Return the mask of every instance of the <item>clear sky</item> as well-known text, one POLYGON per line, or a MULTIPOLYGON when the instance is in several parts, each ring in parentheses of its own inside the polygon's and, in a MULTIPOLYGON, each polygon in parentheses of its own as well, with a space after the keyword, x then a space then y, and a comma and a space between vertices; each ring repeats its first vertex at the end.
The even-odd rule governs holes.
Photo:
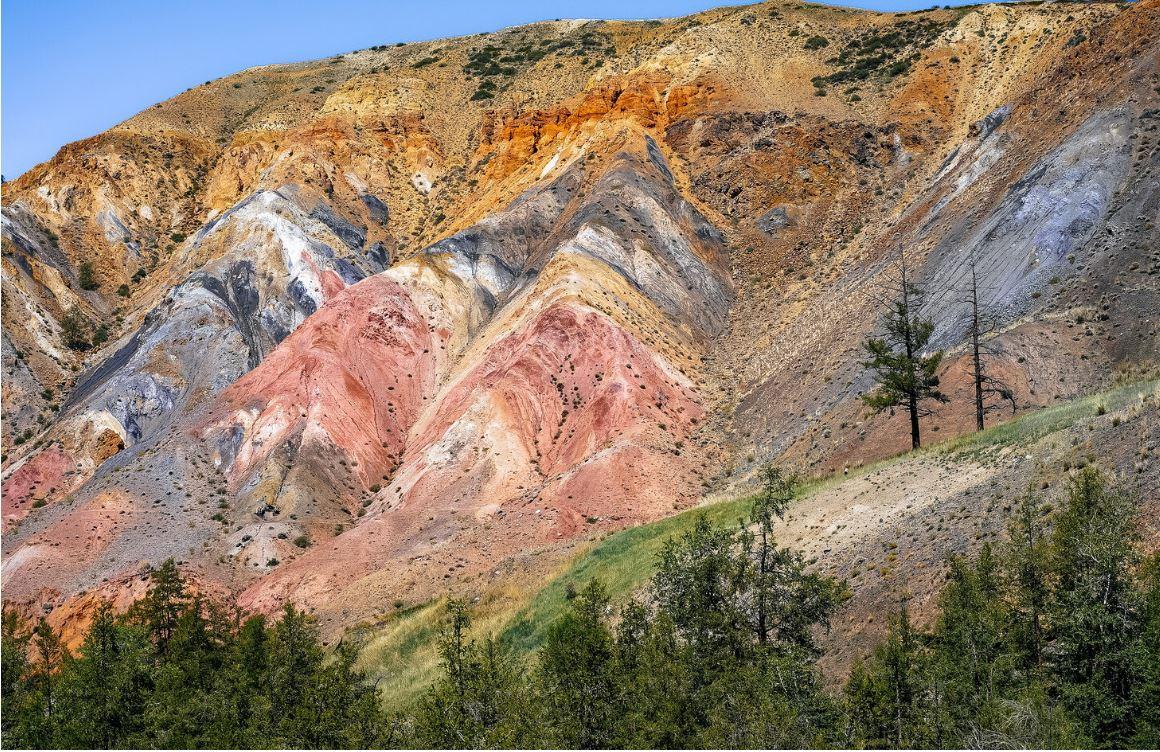
MULTIPOLYGON (((557 18, 650 18, 678 16, 721 5, 738 3, 734 0, 319 0, 6 0, 2 5, 2 118, 0 169, 10 179, 51 156, 63 144, 99 133, 154 103, 203 82, 256 65, 308 60, 376 45, 485 32, 525 22, 557 18)), ((919 0, 870 0, 834 3, 883 10, 910 10, 933 5, 919 0)))

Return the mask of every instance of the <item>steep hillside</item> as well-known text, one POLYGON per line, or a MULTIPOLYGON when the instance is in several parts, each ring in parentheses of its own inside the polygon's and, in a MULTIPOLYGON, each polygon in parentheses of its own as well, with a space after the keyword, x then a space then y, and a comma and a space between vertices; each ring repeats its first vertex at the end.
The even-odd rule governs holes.
MULTIPOLYGON (((777 529, 778 542, 803 553, 813 569, 847 581, 851 595, 821 639, 826 653, 821 664, 830 683, 844 679, 853 662, 881 640, 889 623, 883 616, 896 611, 904 597, 917 623, 926 623, 936 611, 935 599, 947 555, 975 555, 984 542, 1002 548, 1014 501, 1030 488, 1054 506, 1072 469, 1094 463, 1114 473, 1141 502, 1136 521, 1150 547, 1160 542, 1157 513, 1160 502, 1160 478, 1155 471, 1155 454, 1160 445, 1160 383, 1154 381, 1124 386, 1022 416, 990 429, 872 465, 856 472, 807 482, 777 529)), ((473 605, 477 633, 502 635, 519 653, 539 648, 550 625, 566 611, 570 597, 595 578, 602 581, 617 605, 642 591, 655 571, 664 542, 689 530, 702 513, 718 526, 736 525, 749 511, 753 497, 711 497, 695 509, 652 523, 578 542, 575 553, 561 567, 530 587, 512 588, 503 580, 482 587, 473 605)), ((436 636, 444 598, 363 622, 353 634, 362 644, 362 660, 392 704, 407 704, 437 673, 436 636)))
MULTIPOLYGON (((777 1, 652 22, 554 21, 457 39, 371 48, 316 62, 257 68, 198 86, 78 144, 3 187, 3 536, 5 601, 75 624, 98 597, 132 598, 145 565, 173 556, 201 587, 233 593, 243 606, 267 610, 289 600, 312 608, 332 631, 452 592, 524 586, 554 573, 587 538, 653 521, 740 487, 770 459, 819 477, 894 455, 909 446, 903 415, 869 414, 860 398, 872 385, 859 349, 879 317, 878 295, 904 253, 936 326, 933 345, 948 351, 940 377, 952 400, 923 422, 927 437, 946 439, 975 427, 966 356, 966 288, 973 262, 989 324, 990 369, 1009 383, 1019 412, 1155 373, 1159 348, 1160 5, 1142 2, 986 5, 894 15, 777 1)), ((958 467, 944 477, 917 465, 895 501, 875 500, 854 516, 885 519, 928 493, 965 494, 987 470, 958 467)), ((929 593, 946 543, 932 537, 921 549, 928 572, 908 586, 929 593)), ((921 538, 933 511, 898 515, 898 529, 921 538)), ((1137 461, 1126 439, 1101 461, 1124 469, 1137 461)), ((801 543, 820 547, 823 535, 807 526, 801 543)))

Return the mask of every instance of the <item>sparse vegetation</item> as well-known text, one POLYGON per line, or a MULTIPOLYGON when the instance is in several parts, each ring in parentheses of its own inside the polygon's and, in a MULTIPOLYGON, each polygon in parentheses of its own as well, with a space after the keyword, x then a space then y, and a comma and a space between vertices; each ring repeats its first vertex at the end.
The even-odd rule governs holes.
POLYGON ((1151 331, 1147 207, 1149 157, 1157 143, 1146 103, 1091 119, 1088 98, 1143 53, 1111 6, 1068 10, 1011 6, 970 11, 964 30, 933 43, 955 11, 872 15, 828 6, 733 7, 663 23, 563 21, 306 63, 252 69, 222 86, 179 97, 19 178, 4 238, 25 323, 5 346, 13 504, 8 542, 26 547, 12 594, 50 593, 4 617, 2 744, 7 747, 1005 747, 1150 746, 1160 743, 1160 562, 1147 524, 1156 488, 1156 382, 1067 401, 1093 384, 1157 376, 1137 350, 1151 331), (868 312, 866 290, 901 245, 923 260, 868 312), (1087 181, 1107 183, 1106 157, 1121 169, 1097 218, 1070 221, 1087 181), (969 248, 992 264, 963 297, 969 248), (251 619, 225 592, 236 586, 268 613, 251 619), (990 329, 977 283, 987 277, 997 317, 990 329), (51 219, 67 247, 51 252, 40 225, 51 219), (145 577, 139 557, 179 555, 145 577), (1061 49, 1079 24, 1098 40, 1061 49), (779 456, 810 480, 763 465, 779 456), (875 461, 902 448, 909 417, 913 452, 875 461), (973 91, 999 77, 1003 96, 973 91))
POLYGON ((96 281, 95 272, 91 262, 85 261, 80 264, 78 268, 78 282, 81 288, 86 291, 98 289, 99 283, 96 281))
POLYGON ((103 605, 75 656, 42 618, 33 628, 12 610, 3 616, 3 739, 6 747, 528 747, 546 744, 557 748, 778 747, 968 747, 975 741, 998 747, 1156 746, 1160 732, 1160 558, 1142 561, 1134 545, 1133 502, 1091 466, 1074 474, 1057 512, 1030 491, 1012 505, 1009 542, 998 549, 985 544, 976 559, 952 558, 935 621, 927 631, 914 627, 904 599, 886 638, 856 667, 841 692, 826 691, 815 663, 823 653, 815 639, 847 592, 843 583, 808 572, 800 556, 774 543, 775 526, 793 494, 793 481, 770 469, 742 525, 719 526, 700 513, 683 533, 663 540, 646 597, 617 603, 600 579, 588 579, 545 628, 538 652, 530 659, 505 637, 471 638, 472 610, 462 601, 450 601, 439 635, 439 677, 416 706, 382 706, 366 676, 357 668, 355 640, 341 640, 329 659, 311 618, 287 605, 277 621, 235 617, 217 603, 190 594, 172 559, 153 572, 149 594, 121 617, 103 605))
POLYGON ((834 73, 817 77, 812 81, 817 88, 867 80, 873 78, 889 80, 906 73, 921 56, 921 50, 933 43, 953 22, 941 22, 931 18, 919 18, 900 21, 887 29, 866 31, 856 35, 842 47, 838 55, 826 62, 838 68, 834 73))
POLYGON ((88 350, 92 344, 92 329, 89 320, 75 306, 68 309, 62 317, 60 323, 62 340, 66 347, 78 351, 88 350))
POLYGON ((488 44, 470 51, 467 62, 463 68, 463 72, 480 79, 476 90, 471 97, 471 101, 484 101, 492 99, 506 87, 518 72, 537 63, 550 55, 580 57, 582 63, 600 67, 604 64, 603 57, 615 55, 615 48, 605 35, 589 30, 577 36, 566 36, 556 40, 544 39, 538 43, 524 42, 509 48, 495 44, 488 44))

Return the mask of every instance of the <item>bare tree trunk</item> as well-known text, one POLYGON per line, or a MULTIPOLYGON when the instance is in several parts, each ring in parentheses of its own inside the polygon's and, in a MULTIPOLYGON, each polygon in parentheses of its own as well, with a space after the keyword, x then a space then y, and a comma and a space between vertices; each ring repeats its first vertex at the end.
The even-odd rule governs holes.
POLYGON ((763 644, 767 643, 768 633, 766 606, 766 592, 767 580, 766 573, 767 569, 768 547, 767 531, 763 522, 761 526, 761 547, 759 569, 761 580, 759 595, 758 631, 759 643, 763 644))
POLYGON ((971 292, 972 320, 971 330, 976 416, 977 430, 982 431, 985 427, 982 362, 980 352, 980 324, 978 302, 977 276, 974 259, 972 255, 971 266, 972 279, 971 292))
POLYGON ((908 409, 910 418, 912 449, 918 449, 921 445, 921 441, 919 421, 918 391, 914 346, 914 340, 911 323, 913 319, 904 251, 900 247, 900 255, 902 298, 906 324, 905 329, 905 345, 908 364, 910 370, 911 380, 908 398, 908 409))
POLYGON ((909 398, 909 402, 908 409, 910 414, 910 418, 912 445, 912 449, 918 449, 921 445, 918 406, 915 396, 912 394, 909 398))

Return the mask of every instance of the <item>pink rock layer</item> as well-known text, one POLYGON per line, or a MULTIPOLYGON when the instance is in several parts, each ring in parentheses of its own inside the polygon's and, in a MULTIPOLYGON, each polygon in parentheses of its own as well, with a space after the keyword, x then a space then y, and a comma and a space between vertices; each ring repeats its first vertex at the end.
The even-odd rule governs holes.
POLYGON ((433 562, 448 562, 460 577, 495 565, 500 559, 552 540, 574 536, 589 526, 620 527, 655 518, 697 498, 692 455, 684 445, 703 411, 689 381, 605 315, 576 302, 558 302, 531 317, 514 332, 492 344, 478 361, 445 389, 434 408, 414 428, 400 467, 389 488, 383 489, 355 527, 273 571, 241 595, 241 605, 268 611, 289 600, 327 611, 350 603, 383 602, 382 598, 433 593, 443 585, 433 562))
POLYGON ((383 276, 375 276, 342 291, 303 326, 296 330, 257 368, 240 379, 223 394, 223 403, 234 412, 213 422, 211 434, 233 427, 245 429, 245 437, 228 472, 235 483, 264 461, 271 450, 294 435, 305 448, 335 449, 349 461, 366 488, 398 465, 407 433, 434 387, 437 341, 447 335, 430 329, 403 287, 383 276))
POLYGON ((3 483, 2 498, 3 525, 5 530, 25 517, 39 500, 46 504, 58 497, 71 483, 65 474, 74 468, 74 460, 72 456, 54 444, 38 454, 15 470, 3 483))

